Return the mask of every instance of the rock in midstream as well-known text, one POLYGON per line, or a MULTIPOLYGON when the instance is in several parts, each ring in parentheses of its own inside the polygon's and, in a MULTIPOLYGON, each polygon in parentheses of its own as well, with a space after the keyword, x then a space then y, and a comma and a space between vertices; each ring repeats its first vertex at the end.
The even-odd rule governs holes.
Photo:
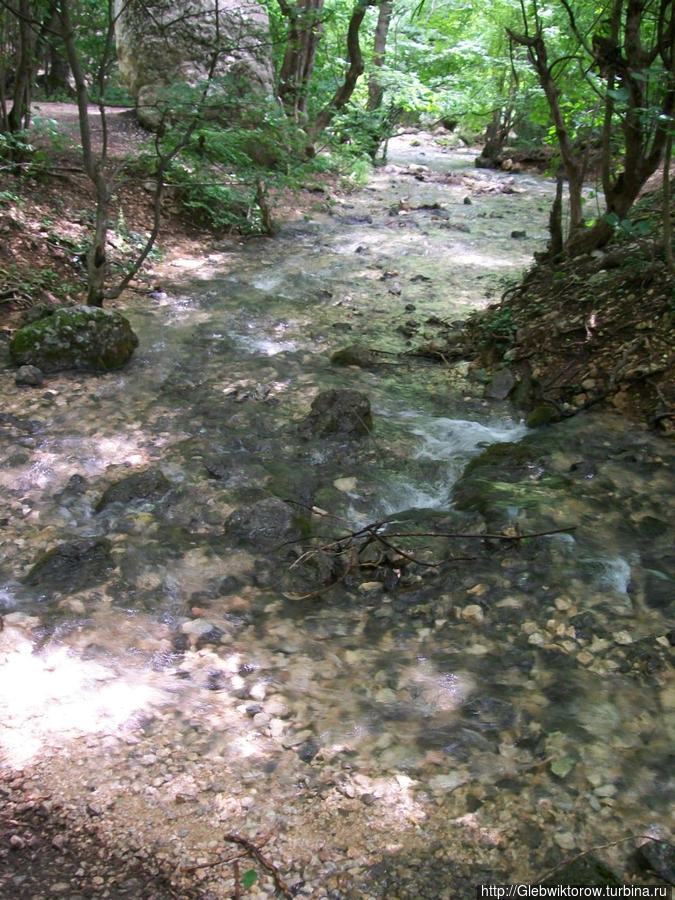
POLYGON ((300 427, 301 434, 306 438, 319 437, 355 438, 364 436, 370 433, 373 427, 372 416, 369 399, 365 394, 352 390, 332 390, 321 392, 312 403, 310 413, 300 427))

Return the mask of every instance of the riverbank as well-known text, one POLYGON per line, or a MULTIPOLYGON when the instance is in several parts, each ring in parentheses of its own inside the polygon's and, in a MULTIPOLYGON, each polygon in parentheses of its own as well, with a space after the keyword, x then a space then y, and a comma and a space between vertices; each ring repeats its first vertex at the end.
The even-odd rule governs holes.
MULTIPOLYGON (((671 435, 675 427, 675 313, 672 278, 659 247, 660 194, 653 183, 634 213, 642 238, 624 231, 606 250, 581 259, 533 266, 523 282, 509 284, 500 303, 472 317, 458 341, 456 324, 447 334, 440 327, 432 342, 432 355, 442 362, 460 353, 487 369, 486 380, 501 368, 511 372, 519 386, 512 396, 525 417, 534 411, 533 422, 554 421, 593 407, 612 409, 627 419, 671 435)), ((46 163, 30 178, 7 175, 0 201, 0 322, 5 340, 30 306, 80 301, 84 288, 84 253, 91 217, 91 189, 79 170, 76 110, 71 104, 42 104, 38 113, 62 143, 45 143, 46 163)), ((153 199, 142 178, 122 179, 112 205, 110 252, 113 267, 132 257, 150 228, 153 199)), ((154 264, 176 257, 200 259, 220 238, 202 231, 174 203, 165 204, 160 240, 153 256, 154 264)), ((330 210, 344 203, 347 185, 327 176, 293 195, 278 196, 275 214, 287 224, 316 209, 330 210)), ((109 115, 110 148, 113 159, 138 152, 148 135, 135 124, 130 110, 109 115)), ((160 288, 151 263, 134 282, 133 289, 144 293, 160 288)), ((421 166, 416 178, 425 180, 423 141, 417 141, 421 166)), ((514 245, 528 238, 524 231, 514 235, 514 245)), ((400 327, 405 330, 407 316, 402 315, 400 327)), ((473 187, 468 179, 467 201, 473 187)))
POLYGON ((557 421, 587 409, 606 408, 664 434, 675 435, 675 292, 673 275, 666 264, 662 243, 662 191, 652 188, 635 207, 633 227, 644 225, 644 237, 624 233, 606 248, 583 258, 542 262, 532 267, 522 282, 507 291, 499 304, 468 322, 469 345, 492 372, 506 370, 519 383, 512 396, 534 424, 557 421))

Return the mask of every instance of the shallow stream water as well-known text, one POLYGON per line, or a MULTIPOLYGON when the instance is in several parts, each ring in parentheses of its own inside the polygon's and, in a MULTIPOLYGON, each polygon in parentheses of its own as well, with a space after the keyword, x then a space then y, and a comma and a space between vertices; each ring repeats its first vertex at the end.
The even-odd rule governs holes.
MULTIPOLYGON (((470 897, 477 882, 532 881, 574 852, 642 833, 667 838, 671 821, 675 693, 670 666, 674 585, 673 446, 610 415, 584 416, 530 432, 507 403, 485 399, 485 382, 465 364, 435 364, 404 354, 435 337, 438 321, 451 322, 495 299, 545 242, 551 184, 534 176, 479 172, 470 155, 408 140, 393 142, 390 163, 361 191, 344 199, 317 194, 316 210, 286 225, 275 239, 228 240, 164 265, 162 291, 128 296, 122 305, 141 342, 125 371, 103 377, 55 375, 41 391, 18 390, 4 370, 0 489, 4 503, 0 579, 3 762, 80 810, 95 801, 109 840, 165 861, 214 899, 233 895, 231 866, 179 871, 222 853, 224 831, 254 836, 273 830, 273 857, 302 897, 470 897), (305 438, 299 427, 319 390, 362 390, 372 402, 372 434, 353 441, 305 438), (107 539, 114 567, 91 583, 31 586, 23 580, 41 553, 68 540, 107 539), (386 518, 394 547, 381 566, 358 566, 329 591, 314 548, 386 518), (148 467, 159 467, 170 484, 161 496, 99 506, 108 485, 148 467), (293 511, 281 541, 255 530, 250 515, 272 497, 293 511), (355 342, 377 350, 382 362, 373 369, 332 365, 331 353, 355 342), (463 475, 467 464, 498 443, 506 452, 463 475), (471 535, 487 532, 507 538, 439 537, 438 532, 471 535), (233 513, 250 525, 234 531, 233 513)), ((246 897, 272 897, 275 888, 263 870, 246 897)), ((620 873, 628 855, 619 845, 608 853, 620 873)))

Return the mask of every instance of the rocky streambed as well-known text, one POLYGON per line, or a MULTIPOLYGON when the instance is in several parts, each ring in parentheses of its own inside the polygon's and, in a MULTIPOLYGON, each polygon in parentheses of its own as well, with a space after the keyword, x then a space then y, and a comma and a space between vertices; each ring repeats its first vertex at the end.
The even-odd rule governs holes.
POLYGON ((477 883, 538 880, 579 852, 591 850, 620 878, 644 883, 666 878, 672 798, 673 682, 673 445, 609 415, 589 415, 531 431, 470 364, 427 359, 438 329, 484 305, 521 272, 544 239, 551 185, 532 176, 475 172, 469 156, 406 140, 392 147, 392 163, 348 201, 318 195, 317 207, 273 239, 228 240, 167 261, 155 292, 122 303, 141 343, 126 369, 102 376, 55 374, 39 389, 17 389, 11 369, 0 372, 4 390, 0 484, 3 500, 0 660, 4 815, 0 864, 0 896, 198 897, 428 898, 473 897, 477 883), (635 852, 660 840, 665 864, 635 852), (348 402, 336 416, 325 397, 348 402))

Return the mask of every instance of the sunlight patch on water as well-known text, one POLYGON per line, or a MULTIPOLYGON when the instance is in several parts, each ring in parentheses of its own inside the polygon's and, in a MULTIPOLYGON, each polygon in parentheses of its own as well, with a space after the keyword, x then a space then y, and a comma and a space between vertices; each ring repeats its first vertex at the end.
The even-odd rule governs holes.
POLYGON ((297 350, 297 344, 293 341, 276 341, 266 338, 249 338, 241 340, 241 345, 254 354, 258 353, 269 357, 278 355, 287 352, 293 352, 297 350))
POLYGON ((250 334, 243 334, 235 332, 229 332, 229 337, 250 354, 258 354, 268 357, 275 356, 283 353, 296 351, 298 347, 297 341, 284 338, 291 325, 287 322, 278 322, 267 329, 265 323, 248 324, 250 334), (272 332, 265 335, 265 331, 272 332))
POLYGON ((0 748, 7 762, 18 767, 25 765, 38 755, 44 746, 50 747, 65 737, 117 730, 141 711, 161 701, 161 693, 149 685, 119 678, 116 672, 96 662, 82 660, 70 655, 66 648, 57 648, 43 655, 34 654, 32 642, 25 640, 3 659, 3 676, 0 682, 0 720, 12 723, 12 727, 4 729, 0 735, 0 748))
POLYGON ((473 267, 478 267, 491 270, 498 269, 521 269, 530 257, 511 255, 490 255, 473 250, 462 248, 459 252, 453 255, 454 262, 459 265, 463 264, 473 267))
POLYGON ((91 477, 101 474, 110 465, 128 464, 133 467, 149 463, 148 453, 138 446, 138 442, 130 435, 116 435, 97 438, 67 439, 51 450, 40 448, 35 451, 36 460, 19 476, 16 469, 0 472, 0 486, 6 489, 13 489, 18 485, 23 492, 42 491, 62 486, 75 473, 91 477))

